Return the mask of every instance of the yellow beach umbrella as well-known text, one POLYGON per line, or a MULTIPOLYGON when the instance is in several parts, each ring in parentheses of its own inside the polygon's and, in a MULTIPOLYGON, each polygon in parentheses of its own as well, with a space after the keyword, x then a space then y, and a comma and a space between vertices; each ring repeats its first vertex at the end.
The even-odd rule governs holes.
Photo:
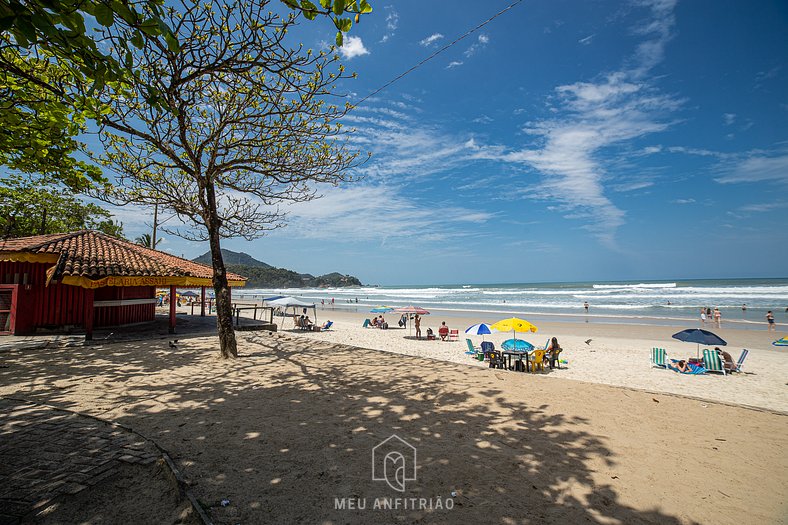
POLYGON ((504 319, 495 323, 490 327, 502 332, 510 331, 523 333, 524 332, 537 332, 538 328, 526 320, 512 317, 514 318, 504 319))

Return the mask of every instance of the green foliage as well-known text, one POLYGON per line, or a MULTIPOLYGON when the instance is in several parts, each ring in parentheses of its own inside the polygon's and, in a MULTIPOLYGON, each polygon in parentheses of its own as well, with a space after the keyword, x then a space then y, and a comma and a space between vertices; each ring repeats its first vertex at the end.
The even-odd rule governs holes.
POLYGON ((281 0, 285 5, 294 10, 299 11, 303 14, 306 19, 313 20, 319 15, 327 16, 331 18, 337 30, 336 39, 337 46, 342 47, 344 38, 343 33, 349 32, 353 24, 354 19, 357 25, 360 21, 360 15, 372 13, 372 6, 365 0, 325 0, 320 0, 321 9, 309 0, 281 0), (354 15, 353 18, 342 16, 346 13, 354 15))
POLYGON ((116 237, 123 238, 122 225, 113 221, 109 212, 97 205, 83 202, 75 194, 52 179, 31 178, 13 174, 5 176, 0 181, 0 237, 18 237, 54 233, 61 233, 84 229, 95 229, 116 237))
POLYGON ((162 20, 164 2, 160 0, 140 0, 136 1, 106 0, 0 0, 0 32, 5 38, 3 47, 11 47, 18 50, 35 49, 54 57, 61 66, 68 69, 74 76, 92 83, 95 90, 101 90, 106 83, 127 80, 132 73, 109 52, 105 52, 106 46, 101 47, 86 23, 86 19, 93 18, 103 27, 121 26, 127 29, 127 39, 111 41, 111 45, 121 55, 127 50, 131 38, 139 38, 144 34, 150 37, 161 37, 177 51, 179 47, 172 31, 162 20))
POLYGON ((161 238, 156 240, 156 246, 153 245, 152 235, 147 233, 137 237, 134 241, 135 243, 147 248, 153 248, 155 249, 157 245, 161 242, 161 238))
POLYGON ((0 70, 0 164, 23 173, 31 174, 35 173, 57 178, 72 190, 85 188, 89 183, 102 181, 101 169, 74 157, 84 146, 74 137, 86 130, 87 115, 93 112, 87 103, 68 103, 31 78, 41 80, 49 86, 65 86, 74 80, 69 71, 51 61, 21 55, 13 49, 1 49, 0 53, 1 61, 13 64, 16 70, 25 72, 25 77, 11 74, 8 69, 0 70))
POLYGON ((226 265, 228 270, 248 278, 246 288, 300 288, 361 286, 361 282, 356 277, 333 273, 317 277, 300 274, 294 271, 282 268, 265 267, 231 264, 226 265))

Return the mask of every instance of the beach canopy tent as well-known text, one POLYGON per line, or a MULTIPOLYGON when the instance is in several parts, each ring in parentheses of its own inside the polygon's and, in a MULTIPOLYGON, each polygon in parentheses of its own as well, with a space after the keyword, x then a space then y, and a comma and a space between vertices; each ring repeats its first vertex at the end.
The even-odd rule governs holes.
MULTIPOLYGON (((0 240, 0 332, 22 335, 32 334, 40 327, 83 326, 88 340, 92 338, 94 326, 115 326, 154 321, 157 287, 168 287, 170 296, 175 297, 177 288, 211 287, 213 275, 211 267, 90 230, 16 238, 0 240)), ((246 278, 227 271, 228 286, 237 287, 246 285, 246 278)), ((169 316, 170 334, 175 332, 176 303, 171 300, 169 316)))
POLYGON ((286 297, 282 295, 277 295, 275 296, 274 296, 266 298, 263 299, 264 302, 268 302, 286 297))
POLYGON ((268 306, 277 307, 281 308, 286 315, 288 309, 292 307, 294 316, 300 315, 303 309, 312 309, 313 313, 313 322, 317 323, 316 304, 305 302, 295 298, 286 296, 281 297, 270 301, 266 300, 268 306))

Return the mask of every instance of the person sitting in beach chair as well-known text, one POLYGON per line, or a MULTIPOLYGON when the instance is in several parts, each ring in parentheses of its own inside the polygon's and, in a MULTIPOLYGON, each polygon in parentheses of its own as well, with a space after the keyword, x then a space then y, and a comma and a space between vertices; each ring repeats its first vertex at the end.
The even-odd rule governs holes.
POLYGON ((377 323, 378 328, 383 329, 388 329, 388 324, 385 320, 381 314, 378 319, 378 325, 377 323))
POLYGON ((449 333, 449 329, 445 322, 446 321, 444 321, 438 331, 440 337, 442 341, 446 341, 449 333))
POLYGON ((559 356, 563 349, 561 347, 556 337, 553 337, 550 341, 545 350, 545 360, 549 365, 552 370, 557 364, 560 369, 560 363, 559 356))
POLYGON ((327 320, 323 325, 319 327, 321 332, 322 331, 329 330, 333 324, 333 322, 329 320, 327 320))
POLYGON ((436 338, 432 329, 431 328, 427 328, 426 337, 427 335, 427 340, 435 340, 436 338))

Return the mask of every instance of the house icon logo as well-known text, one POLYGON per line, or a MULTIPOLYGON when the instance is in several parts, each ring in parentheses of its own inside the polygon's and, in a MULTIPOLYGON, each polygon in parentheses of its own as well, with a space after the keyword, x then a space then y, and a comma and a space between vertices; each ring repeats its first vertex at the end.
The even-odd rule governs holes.
POLYGON ((405 492, 405 481, 415 481, 417 465, 416 460, 416 449, 406 441, 393 434, 372 449, 372 481, 385 481, 393 489, 400 492, 405 492))

